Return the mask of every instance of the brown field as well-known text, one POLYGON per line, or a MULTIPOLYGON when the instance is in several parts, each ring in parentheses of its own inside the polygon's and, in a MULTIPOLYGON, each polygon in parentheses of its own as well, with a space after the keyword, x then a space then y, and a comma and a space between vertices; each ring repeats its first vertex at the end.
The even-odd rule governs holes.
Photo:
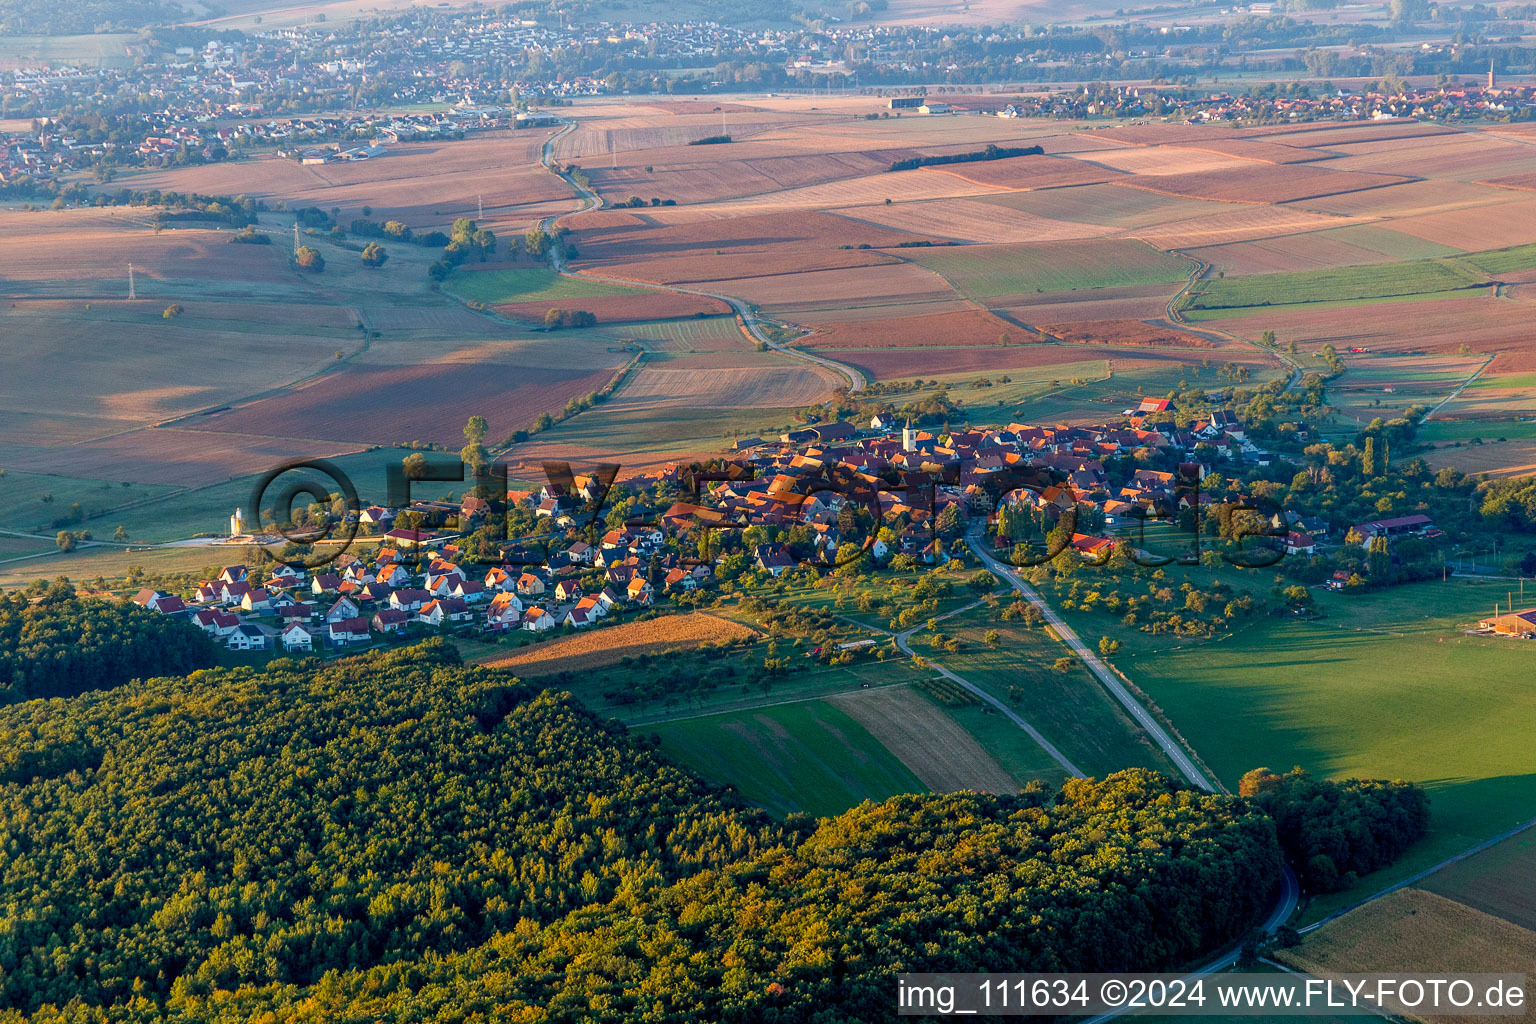
POLYGON ((1302 271, 1395 261, 1453 254, 1455 250, 1383 228, 1359 226, 1328 231, 1312 232, 1185 250, 1186 254, 1211 263, 1217 270, 1236 275, 1302 271))
POLYGON ((1175 173, 1120 182, 1128 187, 1136 187, 1183 196, 1227 202, 1268 204, 1294 202, 1345 193, 1369 190, 1404 182, 1408 179, 1399 176, 1361 172, 1334 171, 1305 164, 1270 165, 1247 162, 1244 167, 1183 174, 1175 173))
POLYGON ((884 252, 871 250, 819 250, 773 253, 673 257, 635 262, 605 262, 581 260, 580 268, 603 276, 654 284, 690 284, 815 271, 896 264, 902 261, 884 252))
POLYGON ((1491 848, 1441 870, 1423 881, 1423 888, 1528 929, 1536 929, 1536 890, 1529 881, 1536 876, 1536 838, 1527 832, 1510 838, 1491 848))
MULTIPOLYGON (((1100 151, 1077 157, 1081 161, 1139 177, 1189 177, 1230 172, 1235 175, 1261 173, 1261 168, 1256 162, 1201 149, 1154 146, 1129 146, 1110 150, 1100 151)), ((1153 183, 1154 188, 1161 183, 1153 183)))
POLYGON ((1395 220, 1392 225, 1395 230, 1434 242, 1470 251, 1501 248, 1530 243, 1532 239, 1531 225, 1536 217, 1536 199, 1523 199, 1500 204, 1395 220))
POLYGON ((995 187, 976 184, 953 176, 929 174, 924 168, 903 171, 880 173, 784 190, 763 196, 745 197, 721 202, 717 208, 728 213, 773 212, 883 203, 888 199, 893 202, 910 202, 927 199, 942 199, 991 194, 999 190, 995 187))
POLYGON ((1518 198, 1507 191, 1484 185, 1445 181, 1420 181, 1302 201, 1296 207, 1334 215, 1371 218, 1412 216, 1508 202, 1518 198))
POLYGON ((1426 178, 1459 180, 1470 182, 1536 171, 1536 151, 1525 145, 1504 141, 1486 135, 1466 134, 1425 140, 1414 146, 1411 162, 1405 166, 1403 144, 1397 140, 1349 148, 1349 155, 1329 162, 1328 166, 1342 170, 1400 173, 1409 168, 1414 175, 1426 178))
POLYGON ((1107 182, 1124 177, 1123 173, 1110 168, 1078 160, 1042 155, 1014 157, 981 163, 924 168, 924 173, 949 175, 976 184, 1011 189, 1047 189, 1107 182))
POLYGON ((292 205, 313 205, 327 211, 341 206, 343 223, 361 215, 361 206, 372 206, 374 220, 399 219, 414 227, 446 227, 456 216, 476 217, 477 197, 484 200, 486 224, 498 231, 514 230, 535 220, 533 205, 554 202, 569 210, 576 205, 567 187, 539 164, 540 149, 550 130, 492 131, 459 140, 405 143, 388 147, 388 154, 366 161, 305 166, 273 156, 244 161, 155 171, 122 180, 126 187, 227 194, 245 194, 270 200, 281 199, 292 205))
POLYGON ((781 189, 802 187, 880 173, 897 157, 882 159, 880 154, 848 153, 742 156, 732 159, 708 159, 706 155, 715 149, 740 150, 735 145, 727 147, 688 147, 686 154, 674 151, 645 151, 625 154, 623 163, 618 168, 595 166, 587 169, 595 189, 608 199, 622 201, 633 195, 673 199, 680 203, 701 203, 748 196, 770 196, 781 189))
POLYGON ((1139 320, 1109 320, 1040 325, 1041 331, 1067 342, 1077 344, 1197 348, 1217 348, 1216 343, 1210 339, 1162 324, 1154 324, 1139 320))
MULTIPOLYGON (((1400 890, 1357 909, 1309 934, 1300 946, 1275 952, 1275 957, 1293 967, 1322 977, 1366 973, 1531 973, 1536 964, 1536 933, 1501 919, 1427 891, 1412 888, 1400 890)), ((1475 1016, 1407 1014, 1414 1020, 1450 1024, 1489 1019, 1475 1016)), ((1501 1019, 1513 1021, 1536 1021, 1528 986, 1526 1014, 1501 1019)))
POLYGON ((1413 139, 1461 134, 1457 129, 1416 121, 1403 121, 1387 123, 1363 121, 1347 125, 1315 124, 1286 125, 1255 129, 1253 133, 1270 141, 1288 145, 1329 148, 1376 142, 1387 139, 1413 139))
POLYGON ((1113 227, 1050 219, 1036 214, 976 199, 943 199, 939 200, 841 208, 832 212, 865 224, 871 223, 901 230, 913 230, 937 237, 967 242, 994 243, 1048 241, 1098 237, 1112 233, 1113 227))
POLYGON ((1095 289, 1091 297, 1082 297, 1080 293, 1064 292, 1021 298, 1011 302, 993 304, 994 311, 1021 324, 1030 325, 1049 323, 1061 325, 1069 323, 1151 319, 1163 316, 1166 312, 1167 302, 1178 286, 1153 284, 1147 285, 1095 289))
POLYGON ((1191 358, 1188 354, 1106 348, 1087 351, 1071 344, 1013 344, 1007 347, 940 348, 919 348, 828 352, 840 361, 855 365, 875 380, 895 380, 932 375, 977 372, 994 372, 1080 363, 1090 357, 1102 363, 1103 357, 1111 357, 1116 372, 1138 369, 1159 368, 1191 358))
POLYGON ((641 294, 602 296, 516 303, 494 306, 496 311, 513 319, 542 323, 549 308, 590 311, 596 316, 599 324, 633 322, 728 314, 732 311, 727 304, 708 297, 659 291, 641 294))
POLYGON ((815 333, 799 342, 801 346, 811 348, 892 348, 938 346, 970 346, 995 344, 1003 334, 1010 334, 1015 341, 1029 341, 1031 334, 985 310, 973 308, 964 308, 907 316, 889 316, 877 319, 819 320, 813 317, 803 319, 815 328, 815 333))
POLYGON ((1185 220, 1204 215, 1228 216, 1240 211, 1228 204, 1172 196, 1108 184, 1000 194, 979 199, 980 203, 1026 211, 1054 221, 1070 221, 1104 226, 1118 232, 1132 233, 1160 224, 1185 220))
POLYGON ((464 422, 472 414, 484 415, 490 426, 490 440, 498 441, 516 429, 529 427, 541 412, 558 412, 567 401, 602 387, 627 356, 610 350, 607 340, 569 332, 530 342, 476 342, 424 351, 422 344, 376 345, 367 356, 315 379, 182 424, 200 430, 371 443, 422 440, 458 444, 464 422))
POLYGON ((841 310, 897 302, 919 302, 956 299, 957 294, 949 282, 936 273, 908 263, 889 266, 863 267, 754 278, 743 278, 717 287, 779 314, 790 315, 830 308, 841 310))
POLYGON ((360 449, 355 445, 286 437, 258 436, 164 428, 146 428, 62 448, 10 448, 7 454, 7 467, 20 471, 47 473, 91 479, 120 480, 180 486, 202 486, 265 471, 293 459, 335 456, 360 449))
POLYGON ((971 790, 994 793, 1016 793, 1019 785, 980 744, 949 715, 906 685, 853 692, 830 697, 826 699, 849 715, 914 773, 935 794, 971 790))
POLYGON ((616 212, 575 218, 571 223, 579 250, 586 259, 611 259, 662 256, 769 252, 776 256, 793 250, 835 250, 839 245, 865 243, 873 247, 886 247, 925 236, 856 224, 845 219, 818 212, 753 215, 702 219, 686 210, 662 209, 636 215, 616 212))
POLYGON ((1158 248, 1179 249, 1243 241, 1347 225, 1353 221, 1292 206, 1247 205, 1230 209, 1226 212, 1160 224, 1137 233, 1137 237, 1158 248))
POLYGON ((758 635, 755 631, 737 622, 698 612, 693 612, 592 630, 546 643, 542 643, 510 655, 491 656, 476 660, 481 665, 508 670, 527 677, 563 671, 581 671, 611 666, 624 658, 676 649, 695 649, 703 645, 748 639, 758 635))
MULTIPOLYGON (((1536 439, 1515 439, 1506 441, 1487 440, 1483 445, 1468 444, 1458 448, 1442 445, 1424 456, 1427 463, 1435 470, 1448 466, 1468 474, 1485 474, 1492 478, 1536 474, 1536 439)), ((1485 431, 1491 438, 1499 436, 1501 426, 1496 422, 1489 422, 1485 431)), ((1491 415, 1498 415, 1501 408, 1495 407, 1486 411, 1491 415)))
POLYGON ((1536 369, 1536 339, 1531 338, 1528 306, 1522 303, 1483 297, 1380 303, 1319 309, 1280 309, 1219 321, 1220 328, 1243 337, 1256 338, 1265 330, 1274 330, 1282 343, 1294 339, 1308 350, 1328 341, 1341 351, 1348 347, 1365 347, 1377 352, 1455 353, 1465 343, 1473 353, 1499 353, 1495 366, 1502 372, 1527 372, 1536 369))
POLYGON ((839 381, 831 372, 789 357, 768 353, 744 352, 652 357, 633 373, 605 407, 617 410, 665 408, 781 408, 808 406, 826 398, 839 381))

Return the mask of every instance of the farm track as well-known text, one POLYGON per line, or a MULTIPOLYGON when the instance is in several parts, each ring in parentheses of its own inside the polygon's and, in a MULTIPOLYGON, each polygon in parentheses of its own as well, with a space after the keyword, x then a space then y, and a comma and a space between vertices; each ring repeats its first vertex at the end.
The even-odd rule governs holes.
POLYGON ((1166 304, 1165 311, 1169 323, 1198 336, 1209 338, 1213 336, 1249 346, 1277 359, 1291 371, 1282 394, 1298 384, 1303 377, 1302 366, 1288 355, 1268 348, 1250 340, 1215 328, 1195 327, 1186 320, 1179 309, 1179 304, 1195 286, 1211 269, 1211 264, 1176 250, 1170 250, 1171 254, 1196 263, 1184 285, 1166 304))
MULTIPOLYGON (((669 285, 644 284, 646 288, 707 298, 722 302, 731 307, 743 329, 756 341, 779 354, 816 365, 848 381, 848 392, 852 394, 863 390, 866 382, 862 373, 854 367, 823 357, 808 353, 776 341, 761 329, 762 324, 789 329, 790 325, 758 315, 747 302, 729 295, 669 285)), ((567 122, 564 128, 545 141, 541 158, 545 167, 576 192, 583 204, 578 213, 604 208, 605 202, 598 194, 554 166, 554 143, 577 127, 576 122, 567 122)), ((563 276, 634 287, 641 282, 601 276, 567 269, 559 249, 553 249, 552 268, 563 276)), ((552 231, 557 220, 574 214, 568 213, 546 217, 539 226, 547 231, 552 231)))

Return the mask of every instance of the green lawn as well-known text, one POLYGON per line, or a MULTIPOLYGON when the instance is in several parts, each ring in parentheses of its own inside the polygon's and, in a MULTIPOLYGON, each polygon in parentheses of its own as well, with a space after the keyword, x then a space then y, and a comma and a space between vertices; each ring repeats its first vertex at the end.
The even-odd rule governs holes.
POLYGON ((1182 282, 1190 271, 1190 263, 1140 242, 1125 240, 1097 240, 1093 241, 963 246, 900 250, 900 256, 944 276, 966 297, 980 301, 1035 293, 1182 282))
POLYGON ((824 701, 814 700, 692 719, 647 727, 661 737, 663 751, 711 780, 736 787, 744 797, 780 815, 799 809, 818 816, 836 815, 865 800, 879 800, 900 793, 927 792, 914 774, 852 718, 824 701))
POLYGON ((1002 622, 998 614, 1009 599, 1004 597, 997 610, 984 605, 939 624, 942 631, 963 641, 960 655, 928 649, 922 642, 923 633, 914 637, 914 649, 985 689, 1013 708, 1061 749, 1068 758, 1088 775, 1102 776, 1127 767, 1150 767, 1168 772, 1171 766, 1075 657, 1070 671, 1060 673, 1052 665, 1070 652, 1046 633, 1043 627, 1026 628, 1019 622, 1002 622), (994 628, 1000 635, 996 648, 985 645, 984 634, 994 628))
POLYGON ((161 485, 131 483, 9 471, 0 480, 0 527, 25 532, 53 533, 62 528, 78 529, 84 526, 101 540, 110 537, 118 521, 108 510, 126 504, 175 492, 177 488, 161 485), (53 519, 68 516, 71 506, 78 503, 86 516, 104 515, 103 520, 53 526, 53 519))
POLYGON ((1366 879, 1353 893, 1318 904, 1323 909, 1430 865, 1536 813, 1536 750, 1531 737, 1536 717, 1536 644, 1464 637, 1461 630, 1507 598, 1508 585, 1451 580, 1362 595, 1319 594, 1318 603, 1326 617, 1311 623, 1260 618, 1222 640, 1182 643, 1120 627, 1113 615, 1072 613, 1071 620, 1082 636, 1102 632, 1125 638, 1126 651, 1112 660, 1151 696, 1226 784, 1234 789, 1242 773, 1261 764, 1283 771, 1294 765, 1331 777, 1405 778, 1425 785, 1433 802, 1432 834, 1393 868, 1366 879))
POLYGON ((491 305, 537 301, 556 301, 606 296, 645 293, 643 289, 608 284, 602 282, 562 276, 545 267, 530 267, 495 270, 458 270, 447 282, 448 289, 465 299, 491 305))
POLYGON ((1422 424, 1416 435, 1418 440, 1429 443, 1443 441, 1481 439, 1492 440, 1500 437, 1509 438, 1527 438, 1536 437, 1536 419, 1523 421, 1451 420, 1435 419, 1422 424))

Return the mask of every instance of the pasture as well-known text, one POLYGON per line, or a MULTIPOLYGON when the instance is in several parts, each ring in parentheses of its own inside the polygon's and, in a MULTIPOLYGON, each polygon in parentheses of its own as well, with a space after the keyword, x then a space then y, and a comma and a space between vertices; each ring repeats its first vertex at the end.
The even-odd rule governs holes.
POLYGON ((920 780, 857 721, 827 701, 812 700, 647 726, 645 730, 660 736, 663 752, 718 783, 734 786, 746 799, 780 816, 800 810, 816 816, 833 816, 866 800, 880 800, 896 794, 926 792, 920 780))
POLYGON ((505 305, 517 303, 555 303, 576 299, 598 298, 619 295, 635 295, 652 294, 641 288, 634 288, 593 280, 560 276, 547 267, 531 266, 490 270, 458 269, 445 285, 450 291, 466 300, 488 305, 505 305))
POLYGON ((943 276, 968 298, 985 303, 1035 292, 1045 293, 1182 282, 1191 268, 1187 261, 1132 240, 1105 240, 1101 241, 1066 241, 1049 244, 996 245, 903 250, 907 259, 943 276))
MULTIPOLYGON (((1296 764, 1323 777, 1407 778, 1425 786, 1432 800, 1431 832, 1396 865, 1361 882, 1376 887, 1419 870, 1536 814, 1536 774, 1531 771, 1529 722, 1536 718, 1536 693, 1528 684, 1534 652, 1528 644, 1463 636, 1462 631, 1507 598, 1508 584, 1452 579, 1447 583, 1421 583, 1363 595, 1318 594, 1319 620, 1304 622, 1262 618, 1243 623, 1231 634, 1204 641, 1180 641, 1124 627, 1117 616, 1101 611, 1064 613, 1081 636, 1114 636, 1125 649, 1111 660, 1156 702, 1222 780, 1233 788, 1244 771, 1264 764, 1283 771, 1296 764)), ((1265 586, 1260 574, 1239 575, 1238 585, 1265 586)))

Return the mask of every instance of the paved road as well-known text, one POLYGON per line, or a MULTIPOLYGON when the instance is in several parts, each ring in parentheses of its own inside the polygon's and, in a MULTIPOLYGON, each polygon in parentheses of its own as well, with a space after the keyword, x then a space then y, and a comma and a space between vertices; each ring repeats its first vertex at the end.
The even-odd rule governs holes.
MULTIPOLYGON (((851 366, 779 343, 762 330, 763 325, 786 326, 770 318, 762 317, 745 302, 733 296, 672 285, 645 284, 649 288, 714 299, 730 306, 745 330, 756 340, 775 352, 828 370, 847 381, 849 394, 862 391, 866 383, 862 372, 851 366)), ((599 195, 555 166, 553 149, 557 140, 577 127, 576 122, 567 122, 562 129, 545 142, 541 158, 544 166, 577 192, 583 204, 578 213, 602 208, 605 202, 599 195)), ((562 254, 556 249, 552 263, 557 273, 566 276, 632 287, 638 284, 633 280, 609 277, 586 272, 571 271, 566 268, 562 254)), ((539 224, 547 231, 553 231, 554 222, 566 214, 548 217, 539 224)))
POLYGON ((1078 655, 1089 669, 1141 727, 1148 733, 1189 783, 1207 792, 1217 792, 1218 788, 1196 765, 1181 745, 1177 743, 1115 675, 1042 598, 1009 566, 993 557, 979 540, 979 531, 974 528, 967 536, 967 543, 984 565, 1022 595, 1037 608, 1066 645, 1078 655))

